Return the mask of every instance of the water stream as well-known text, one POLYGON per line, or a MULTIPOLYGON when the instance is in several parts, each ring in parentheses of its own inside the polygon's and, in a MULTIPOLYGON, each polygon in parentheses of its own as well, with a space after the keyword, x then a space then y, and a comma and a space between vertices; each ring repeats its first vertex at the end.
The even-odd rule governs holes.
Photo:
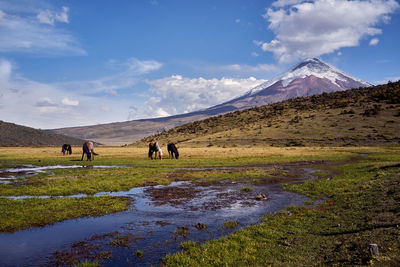
POLYGON ((43 227, 33 228, 12 233, 0 233, 0 266, 62 265, 73 259, 99 259, 100 264, 104 266, 145 266, 161 264, 161 260, 166 254, 180 251, 179 244, 184 241, 195 241, 200 243, 226 235, 237 229, 227 229, 223 227, 225 221, 235 221, 239 223, 238 228, 247 226, 253 223, 258 223, 264 214, 273 213, 292 205, 302 205, 308 199, 301 195, 283 190, 281 183, 300 182, 312 178, 313 169, 306 166, 296 167, 296 177, 284 177, 277 183, 261 182, 256 184, 236 183, 226 181, 204 185, 188 182, 174 182, 167 186, 153 186, 134 188, 128 191, 111 193, 103 192, 96 195, 126 196, 132 199, 132 204, 129 210, 98 217, 81 218, 62 222, 43 227), (129 240, 128 244, 116 244, 115 240, 124 236, 129 240), (267 195, 267 201, 257 200, 256 196, 261 193, 267 195), (142 251, 144 255, 140 258, 134 255, 137 250, 142 251), (242 187, 250 187, 254 190, 250 192, 243 192, 242 187), (195 227, 201 225, 205 227, 195 227))

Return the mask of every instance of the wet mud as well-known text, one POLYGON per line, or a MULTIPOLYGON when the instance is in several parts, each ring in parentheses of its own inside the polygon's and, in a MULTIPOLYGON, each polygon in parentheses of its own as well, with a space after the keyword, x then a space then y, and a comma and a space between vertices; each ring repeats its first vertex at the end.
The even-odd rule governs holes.
MULTIPOLYGON (((290 164, 279 164, 279 168, 287 174, 257 179, 257 184, 251 179, 214 181, 210 183, 200 183, 178 180, 167 186, 151 186, 135 188, 125 192, 115 192, 110 195, 128 197, 132 199, 132 204, 129 210, 99 217, 82 218, 66 221, 45 227, 28 229, 14 233, 0 233, 0 266, 24 266, 29 265, 66 266, 86 260, 97 260, 101 266, 146 266, 162 264, 162 258, 169 254, 181 250, 180 244, 185 241, 200 243, 226 235, 242 227, 259 223, 263 215, 276 212, 292 205, 303 205, 308 197, 282 190, 282 183, 299 183, 315 178, 313 174, 322 162, 305 162, 290 164), (234 227, 225 227, 230 222, 235 222, 234 227), (263 195, 266 199, 258 199, 258 195, 263 195)), ((190 170, 178 170, 183 174, 190 170)), ((263 168, 274 166, 259 166, 263 168)), ((100 193, 99 195, 111 193, 100 193)))

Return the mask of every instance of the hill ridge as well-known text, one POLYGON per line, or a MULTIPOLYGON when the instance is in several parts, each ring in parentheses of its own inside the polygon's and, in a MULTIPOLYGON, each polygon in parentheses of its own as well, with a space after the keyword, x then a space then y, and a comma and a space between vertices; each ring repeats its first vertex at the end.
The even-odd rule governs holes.
POLYGON ((0 146, 60 146, 65 143, 73 145, 81 145, 86 141, 81 139, 59 134, 47 131, 48 130, 42 130, 7 122, 0 120, 0 146))
POLYGON ((238 144, 267 143, 274 145, 320 145, 327 144, 348 145, 353 144, 357 145, 364 144, 397 144, 400 140, 400 81, 371 87, 353 89, 304 97, 294 98, 276 103, 233 112, 182 125, 164 132, 143 139, 136 144, 150 141, 153 138, 168 142, 214 145, 228 145, 229 142, 238 144), (246 136, 250 141, 244 142, 246 136))

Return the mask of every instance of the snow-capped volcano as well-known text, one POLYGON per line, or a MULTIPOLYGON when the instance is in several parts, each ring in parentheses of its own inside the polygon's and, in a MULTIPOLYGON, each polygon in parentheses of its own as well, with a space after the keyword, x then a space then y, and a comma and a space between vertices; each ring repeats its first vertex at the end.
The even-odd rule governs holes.
POLYGON ((307 96, 327 92, 342 91, 354 88, 371 86, 371 84, 351 76, 325 62, 316 58, 311 58, 303 61, 290 70, 276 77, 275 78, 252 89, 242 96, 225 103, 217 106, 218 107, 229 105, 239 109, 242 109, 286 100, 290 98, 307 96))
POLYGON ((309 76, 315 76, 315 77, 328 80, 339 87, 346 87, 346 89, 355 88, 350 84, 357 83, 362 84, 355 87, 364 86, 371 86, 371 84, 351 76, 336 68, 331 65, 316 58, 310 58, 312 59, 307 59, 297 65, 292 69, 278 76, 273 79, 254 88, 249 91, 246 95, 252 95, 280 81, 283 87, 287 87, 293 81, 297 79, 303 79, 309 76))

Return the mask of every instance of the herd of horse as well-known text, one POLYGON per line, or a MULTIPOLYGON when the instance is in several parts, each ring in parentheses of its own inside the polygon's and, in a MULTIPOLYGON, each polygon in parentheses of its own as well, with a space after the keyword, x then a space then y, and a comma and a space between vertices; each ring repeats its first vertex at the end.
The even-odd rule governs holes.
MULTIPOLYGON (((163 157, 162 150, 157 141, 156 140, 152 140, 149 144, 149 146, 148 157, 153 160, 158 158, 161 160, 163 157), (153 159, 153 153, 155 157, 153 159)), ((89 141, 83 144, 82 149, 82 156, 81 161, 83 160, 85 155, 86 155, 87 160, 92 161, 90 160, 94 160, 94 156, 99 154, 94 152, 94 146, 93 142, 89 141)), ((168 158, 173 159, 178 159, 179 157, 179 153, 177 148, 175 144, 173 143, 168 143, 167 148, 168 154, 169 154, 168 158)), ((72 153, 72 148, 70 144, 63 144, 62 147, 62 151, 63 155, 68 154, 66 155, 71 155, 72 153)))
MULTIPOLYGON (((153 152, 155 156, 154 159, 157 159, 157 154, 158 152, 158 157, 161 161, 163 155, 162 150, 156 140, 152 140, 149 144, 149 148, 148 157, 151 159, 153 159, 153 152)), ((169 154, 168 158, 173 159, 178 159, 179 157, 179 153, 177 148, 174 143, 168 143, 167 148, 168 154, 169 154)))

